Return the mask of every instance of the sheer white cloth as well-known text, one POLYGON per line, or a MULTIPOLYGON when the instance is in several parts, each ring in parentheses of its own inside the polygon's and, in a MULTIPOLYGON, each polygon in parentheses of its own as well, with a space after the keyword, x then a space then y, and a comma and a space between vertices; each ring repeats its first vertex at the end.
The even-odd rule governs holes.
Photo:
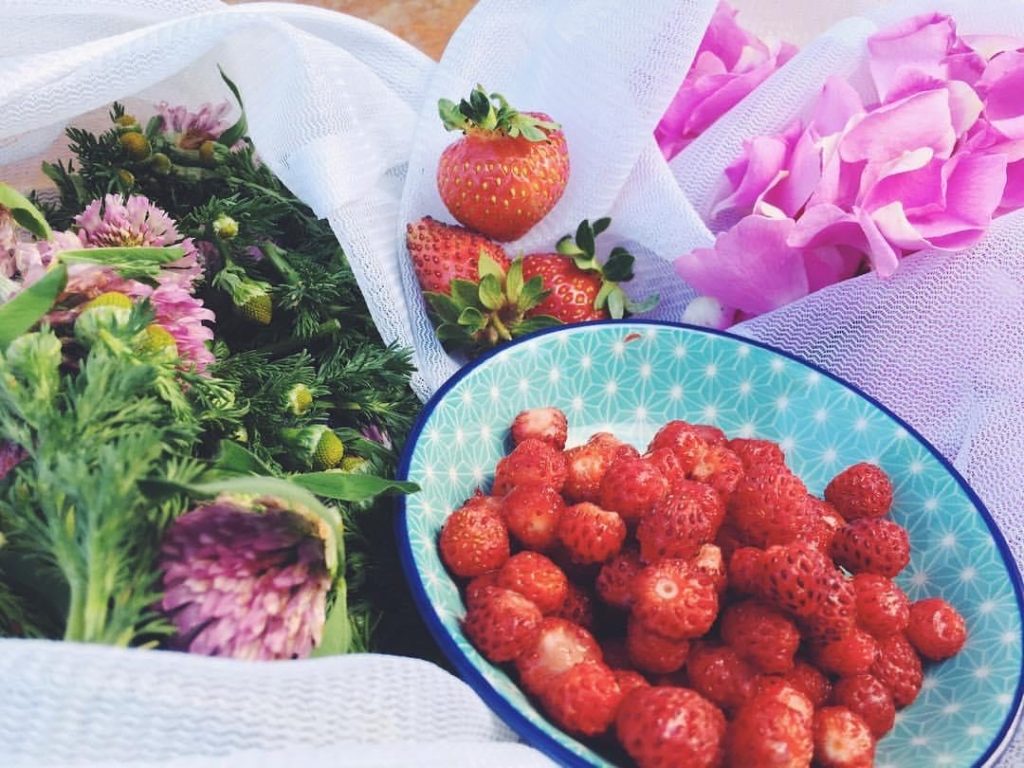
MULTIPOLYGON (((439 65, 391 35, 363 21, 302 6, 277 3, 228 6, 209 0, 0 0, 0 178, 25 188, 39 185, 38 160, 60 155, 62 129, 69 123, 96 125, 116 98, 142 117, 156 100, 192 104, 230 97, 216 72, 219 63, 241 88, 254 140, 265 162, 332 226, 346 252, 383 338, 415 349, 418 394, 427 397, 458 367, 435 341, 404 247, 404 224, 425 214, 448 218, 436 192, 433 169, 440 149, 450 140, 436 116, 436 98, 464 96, 476 82, 503 92, 520 108, 547 111, 563 124, 571 150, 572 174, 566 194, 546 220, 509 251, 547 250, 584 217, 613 216, 609 245, 625 239, 640 258, 636 296, 658 289, 663 300, 651 316, 677 321, 692 292, 672 276, 671 259, 713 239, 704 221, 723 174, 745 138, 779 129, 802 110, 830 73, 859 76, 867 37, 888 20, 937 7, 955 11, 963 30, 1024 34, 1024 6, 1016 0, 883 2, 879 0, 737 0, 743 24, 802 45, 798 55, 674 160, 665 164, 652 138, 653 129, 683 78, 715 5, 714 0, 650 0, 637 4, 597 0, 482 0, 456 32, 439 65)), ((243 764, 446 765, 539 766, 545 759, 509 741, 512 737, 462 683, 425 663, 366 656, 257 667, 176 655, 0 641, 0 764, 117 762, 194 766, 230 755, 243 764)), ((966 475, 1001 523, 1019 559, 1024 549, 1024 526, 1013 517, 1024 490, 1024 347, 1018 337, 1024 322, 1024 215, 1007 216, 968 255, 914 257, 887 283, 867 275, 742 325, 739 331, 814 360, 878 397, 931 439, 966 475)), ((1005 764, 1022 764, 1024 753, 1014 752, 1005 764)))

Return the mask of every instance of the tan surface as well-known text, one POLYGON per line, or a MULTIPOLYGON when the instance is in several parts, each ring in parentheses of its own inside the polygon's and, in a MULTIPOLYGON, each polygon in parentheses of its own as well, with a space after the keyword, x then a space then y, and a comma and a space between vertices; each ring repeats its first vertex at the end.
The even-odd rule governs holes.
MULTIPOLYGON (((321 7, 353 15, 365 19, 385 28, 410 42, 435 59, 439 58, 450 36, 477 0, 286 0, 321 7)), ((231 2, 251 2, 255 0, 227 0, 231 2)))

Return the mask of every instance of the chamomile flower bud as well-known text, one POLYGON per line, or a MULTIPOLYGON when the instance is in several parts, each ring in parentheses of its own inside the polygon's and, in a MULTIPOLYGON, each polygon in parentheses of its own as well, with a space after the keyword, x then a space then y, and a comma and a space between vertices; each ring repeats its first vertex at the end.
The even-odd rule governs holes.
POLYGON ((286 396, 287 406, 291 413, 296 416, 300 416, 306 413, 312 407, 314 400, 312 391, 303 383, 297 383, 290 388, 286 396))
POLYGON ((112 307, 120 309, 130 310, 133 305, 132 299, 122 292, 114 291, 110 291, 99 295, 84 304, 82 309, 85 311, 98 307, 112 307))
POLYGON ((137 120, 132 114, 124 114, 114 120, 115 125, 122 128, 130 128, 139 125, 137 120))
POLYGON ((120 169, 117 173, 118 180, 124 187, 129 188, 135 186, 135 177, 133 173, 125 169, 120 169))
POLYGON ((344 445, 334 432, 323 424, 297 428, 286 428, 281 431, 282 440, 292 451, 291 459, 293 463, 304 468, 322 471, 336 467, 341 463, 344 456, 344 445))
POLYGON ((243 318, 261 325, 269 325, 273 316, 273 303, 269 291, 270 285, 265 282, 246 278, 239 281, 231 290, 232 298, 235 305, 236 313, 243 318))
POLYGON ((161 325, 155 323, 146 327, 135 340, 136 349, 143 354, 158 356, 166 356, 170 359, 176 358, 178 354, 177 344, 172 334, 161 325))
POLYGON ((140 161, 146 159, 151 154, 151 148, 150 143, 144 135, 136 131, 130 131, 121 135, 119 140, 122 148, 130 159, 140 161))
POLYGON ((172 163, 169 157, 163 153, 159 152, 154 154, 150 160, 151 166, 154 172, 160 175, 165 175, 171 172, 172 167, 172 163))
POLYGON ((224 240, 228 240, 237 236, 239 231, 239 226, 236 220, 229 216, 222 213, 216 218, 212 224, 212 228, 215 235, 219 238, 224 240))

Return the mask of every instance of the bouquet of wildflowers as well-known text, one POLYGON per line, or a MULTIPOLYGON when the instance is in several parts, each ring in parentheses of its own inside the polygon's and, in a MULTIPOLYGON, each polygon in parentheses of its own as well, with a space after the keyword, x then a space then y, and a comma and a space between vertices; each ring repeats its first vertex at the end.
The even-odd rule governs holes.
MULTIPOLYGON (((31 198, 0 184, 0 636, 45 637, 119 645, 172 647, 203 654, 253 659, 291 658, 368 649, 388 582, 366 575, 387 556, 387 514, 376 497, 415 489, 393 481, 394 451, 418 406, 408 387, 408 353, 380 342, 334 234, 259 161, 247 136, 245 117, 229 122, 230 104, 195 111, 160 104, 147 121, 114 104, 109 128, 98 135, 71 127, 67 132, 74 160, 43 166, 57 193, 31 198)), ((405 619, 387 614, 385 628, 405 619)))

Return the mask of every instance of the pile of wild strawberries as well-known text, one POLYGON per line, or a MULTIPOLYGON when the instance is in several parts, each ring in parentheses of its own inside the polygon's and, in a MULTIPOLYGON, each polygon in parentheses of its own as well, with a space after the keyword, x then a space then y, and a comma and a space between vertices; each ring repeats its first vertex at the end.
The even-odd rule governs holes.
POLYGON ((673 421, 663 425, 643 455, 608 432, 595 434, 585 444, 566 450, 567 419, 559 409, 543 407, 518 414, 510 430, 515 449, 498 462, 490 496, 479 492, 448 517, 439 538, 440 553, 449 570, 465 583, 465 634, 488 660, 513 666, 521 685, 564 731, 612 745, 611 735, 640 767, 761 766, 856 768, 872 766, 876 741, 892 728, 896 710, 914 702, 922 683, 922 659, 938 661, 958 653, 966 638, 965 620, 950 604, 936 597, 912 603, 892 579, 909 563, 908 532, 886 517, 894 497, 891 482, 879 467, 861 462, 836 475, 818 500, 787 467, 779 445, 762 439, 731 439, 716 427, 673 421))

